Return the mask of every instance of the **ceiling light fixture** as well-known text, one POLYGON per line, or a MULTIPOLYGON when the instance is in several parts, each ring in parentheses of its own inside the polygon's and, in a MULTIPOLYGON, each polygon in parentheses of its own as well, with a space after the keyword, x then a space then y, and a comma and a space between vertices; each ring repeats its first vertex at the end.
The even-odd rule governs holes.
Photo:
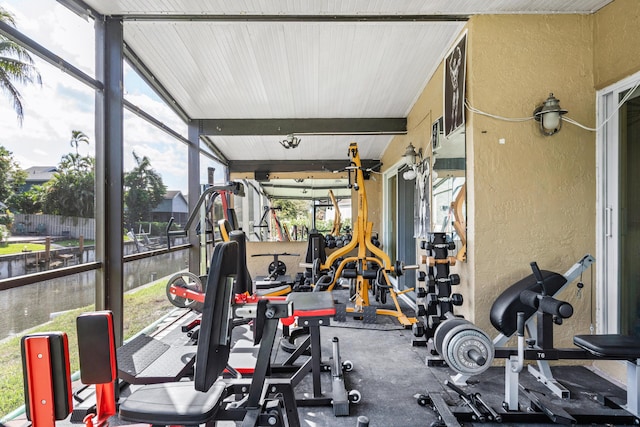
POLYGON ((297 137, 292 134, 288 134, 286 138, 278 142, 286 149, 292 149, 298 147, 301 141, 301 139, 297 137))

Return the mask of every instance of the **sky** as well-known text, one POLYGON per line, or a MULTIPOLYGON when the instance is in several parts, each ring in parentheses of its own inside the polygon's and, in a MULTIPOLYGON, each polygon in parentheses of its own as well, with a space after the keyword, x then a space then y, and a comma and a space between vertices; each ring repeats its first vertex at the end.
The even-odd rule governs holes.
MULTIPOLYGON (((4 93, 0 93, 0 144, 13 153, 14 157, 23 169, 35 166, 54 166, 58 164, 62 156, 75 150, 70 144, 71 130, 80 130, 89 136, 90 145, 81 145, 78 152, 83 155, 94 155, 94 91, 71 76, 31 54, 42 77, 42 85, 16 85, 23 98, 24 120, 21 127, 11 103, 4 93)), ((94 29, 92 20, 85 21, 54 0, 0 0, 0 6, 14 14, 18 30, 89 75, 94 77, 94 29)), ((187 193, 187 146, 126 110, 124 114, 124 170, 131 170, 135 164, 132 153, 149 158, 152 166, 162 177, 169 190, 180 190, 187 193)), ((187 127, 156 95, 125 62, 125 98, 179 133, 186 137, 187 127)), ((201 172, 202 182, 206 182, 206 166, 201 172)), ((221 168, 216 168, 216 175, 221 174, 221 168)))

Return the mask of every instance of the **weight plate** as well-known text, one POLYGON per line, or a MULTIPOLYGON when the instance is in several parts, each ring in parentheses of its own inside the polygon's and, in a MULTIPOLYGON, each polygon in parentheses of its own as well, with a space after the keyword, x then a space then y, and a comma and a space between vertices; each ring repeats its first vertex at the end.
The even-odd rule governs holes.
POLYGON ((470 323, 466 320, 461 318, 452 318, 444 321, 437 327, 434 333, 434 341, 435 347, 439 354, 443 355, 442 346, 446 335, 455 327, 470 323))
POLYGON ((270 276, 275 271, 278 276, 287 274, 286 273, 286 266, 283 261, 278 260, 277 263, 275 261, 270 263, 268 267, 268 272, 270 276))
POLYGON ((469 329, 456 335, 449 343, 445 359, 451 368, 460 373, 466 375, 477 375, 487 370, 492 365, 494 354, 494 349, 492 343, 486 335, 481 331, 477 329, 469 329), (485 360, 484 364, 480 365, 469 356, 470 351, 476 351, 480 353, 485 360))
POLYGON ((192 290, 198 292, 203 292, 203 286, 199 277, 192 273, 188 272, 181 272, 172 276, 167 283, 166 288, 166 294, 170 302, 175 306, 181 308, 188 308, 201 312, 203 304, 197 301, 184 298, 171 293, 170 290, 171 286, 176 286, 192 290))

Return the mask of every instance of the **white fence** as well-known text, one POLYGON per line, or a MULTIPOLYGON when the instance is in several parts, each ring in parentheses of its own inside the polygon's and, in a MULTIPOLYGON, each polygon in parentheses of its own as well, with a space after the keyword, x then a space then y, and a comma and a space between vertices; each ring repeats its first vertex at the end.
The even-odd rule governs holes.
POLYGON ((77 238, 82 235, 85 239, 95 240, 95 218, 66 217, 54 215, 38 214, 15 214, 14 219, 12 234, 16 236, 23 235, 28 235, 77 238))

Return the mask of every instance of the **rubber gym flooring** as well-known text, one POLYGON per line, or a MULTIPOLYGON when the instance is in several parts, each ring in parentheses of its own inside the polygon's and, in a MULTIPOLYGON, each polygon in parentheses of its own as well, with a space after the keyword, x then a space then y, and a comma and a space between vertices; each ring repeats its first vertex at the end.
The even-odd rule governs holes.
MULTIPOLYGON (((452 373, 447 367, 426 367, 427 347, 412 345, 413 334, 410 329, 405 329, 392 317, 378 316, 375 324, 364 325, 362 321, 348 318, 346 322, 331 321, 331 325, 321 327, 321 338, 323 361, 332 355, 332 339, 336 336, 339 340, 341 361, 351 361, 354 370, 345 373, 346 390, 358 390, 361 394, 361 402, 349 405, 349 415, 336 417, 331 406, 298 407, 302 427, 357 427, 359 417, 367 417, 370 427, 417 427, 437 425, 438 417, 430 405, 422 406, 418 403, 418 396, 429 393, 437 393, 450 406, 465 411, 464 403, 458 395, 443 385, 452 373)), ((554 375, 572 392, 570 400, 548 399, 572 413, 592 413, 604 408, 595 400, 599 392, 625 401, 625 392, 583 367, 565 366, 553 368, 554 375)), ((480 393, 483 399, 495 410, 500 410, 504 395, 504 368, 494 367, 481 375, 471 378, 471 385, 464 388, 467 393, 480 393)), ((459 423, 465 426, 516 426, 520 425, 541 426, 558 425, 544 418, 531 417, 532 423, 515 422, 485 423, 465 421, 459 423)), ((545 398, 549 395, 548 390, 536 382, 530 375, 524 373, 520 375, 521 383, 536 395, 545 398)), ((296 386, 296 392, 301 394, 312 390, 310 373, 296 386)), ((322 373, 322 390, 328 394, 331 390, 330 373, 322 373)), ((276 362, 288 356, 277 342, 273 357, 276 362)), ((7 427, 22 427, 26 425, 26 419, 10 421, 7 427)), ((81 424, 65 421, 58 422, 58 426, 76 426, 81 424)), ((226 427, 233 426, 234 422, 220 422, 216 425, 226 427)), ((123 424, 116 418, 112 418, 111 425, 123 424)), ((521 394, 520 403, 526 405, 527 401, 521 394)), ((588 423, 579 425, 608 425, 588 423)), ((407 309, 406 314, 411 316, 411 310, 407 309)), ((344 296, 337 294, 338 300, 344 296)))

